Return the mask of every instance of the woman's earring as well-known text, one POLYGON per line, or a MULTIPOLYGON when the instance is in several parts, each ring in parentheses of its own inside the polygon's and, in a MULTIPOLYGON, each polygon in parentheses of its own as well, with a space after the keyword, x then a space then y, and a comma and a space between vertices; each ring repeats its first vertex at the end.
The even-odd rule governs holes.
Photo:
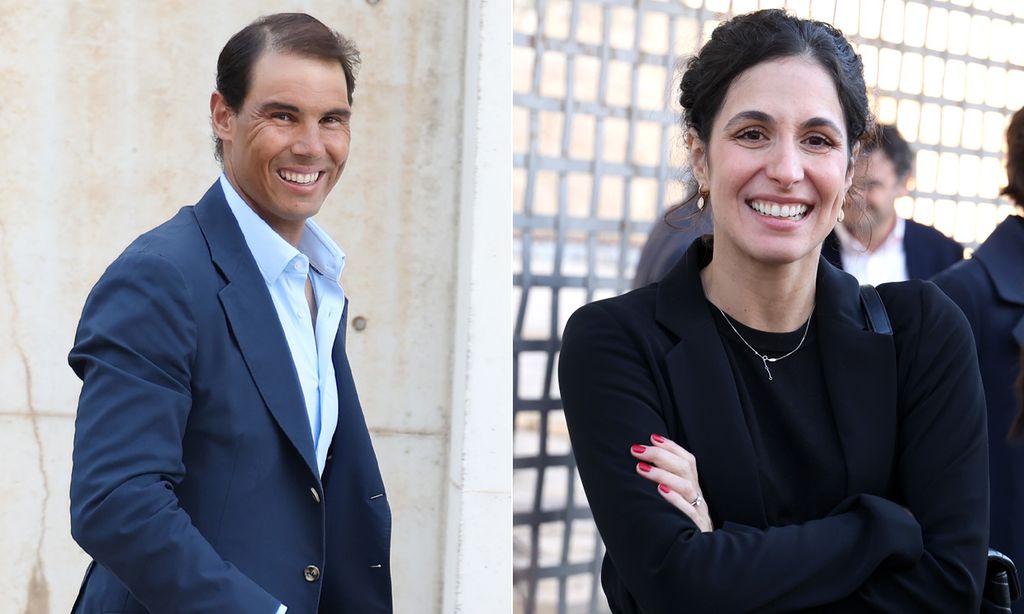
POLYGON ((698 210, 703 210, 705 204, 705 198, 708 193, 703 186, 700 186, 698 192, 699 196, 697 202, 697 206, 698 210))
POLYGON ((841 205, 841 209, 840 212, 838 216, 838 223, 842 223, 845 217, 845 207, 841 205))

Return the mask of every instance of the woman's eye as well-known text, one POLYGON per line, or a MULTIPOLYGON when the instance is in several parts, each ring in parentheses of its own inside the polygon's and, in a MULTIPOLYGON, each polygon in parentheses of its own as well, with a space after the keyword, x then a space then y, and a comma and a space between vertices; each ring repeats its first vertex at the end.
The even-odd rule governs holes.
POLYGON ((810 146, 815 147, 831 147, 833 144, 832 140, 820 135, 816 135, 809 137, 806 141, 810 146))
POLYGON ((757 142, 765 140, 764 134, 757 130, 745 130, 738 135, 738 139, 745 141, 752 142, 757 142))

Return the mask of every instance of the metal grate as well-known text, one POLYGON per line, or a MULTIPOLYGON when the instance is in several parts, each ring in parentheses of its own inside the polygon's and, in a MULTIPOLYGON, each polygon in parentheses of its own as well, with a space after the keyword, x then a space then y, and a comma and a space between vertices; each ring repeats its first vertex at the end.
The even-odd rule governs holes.
POLYGON ((834 23, 855 42, 863 60, 877 118, 896 125, 916 150, 916 184, 910 195, 896 204, 900 214, 934 226, 968 246, 977 245, 1013 208, 997 196, 1005 180, 1002 163, 1008 114, 1024 105, 1024 46, 1009 44, 1024 37, 1024 3, 1005 1, 880 0, 779 2, 692 0, 514 0, 513 32, 514 236, 514 557, 515 612, 608 612, 597 577, 603 552, 573 463, 555 377, 560 337, 566 319, 581 304, 627 291, 650 224, 683 195, 683 158, 675 96, 678 58, 694 52, 722 18, 760 8, 783 6, 795 14, 834 23))

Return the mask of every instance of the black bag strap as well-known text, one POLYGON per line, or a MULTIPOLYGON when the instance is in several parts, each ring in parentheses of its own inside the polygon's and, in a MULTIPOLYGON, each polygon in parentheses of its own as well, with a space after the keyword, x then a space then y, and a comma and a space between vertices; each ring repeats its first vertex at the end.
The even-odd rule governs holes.
POLYGON ((886 309, 875 287, 869 284, 864 284, 860 286, 860 295, 861 301, 865 314, 869 331, 891 336, 893 332, 890 321, 888 317, 886 309))

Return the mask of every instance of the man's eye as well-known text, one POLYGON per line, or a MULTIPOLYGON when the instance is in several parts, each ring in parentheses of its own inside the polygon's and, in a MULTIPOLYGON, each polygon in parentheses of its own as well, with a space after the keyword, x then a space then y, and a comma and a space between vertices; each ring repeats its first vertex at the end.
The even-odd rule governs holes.
POLYGON ((290 116, 286 113, 275 113, 271 115, 272 119, 286 121, 290 120, 290 116))

